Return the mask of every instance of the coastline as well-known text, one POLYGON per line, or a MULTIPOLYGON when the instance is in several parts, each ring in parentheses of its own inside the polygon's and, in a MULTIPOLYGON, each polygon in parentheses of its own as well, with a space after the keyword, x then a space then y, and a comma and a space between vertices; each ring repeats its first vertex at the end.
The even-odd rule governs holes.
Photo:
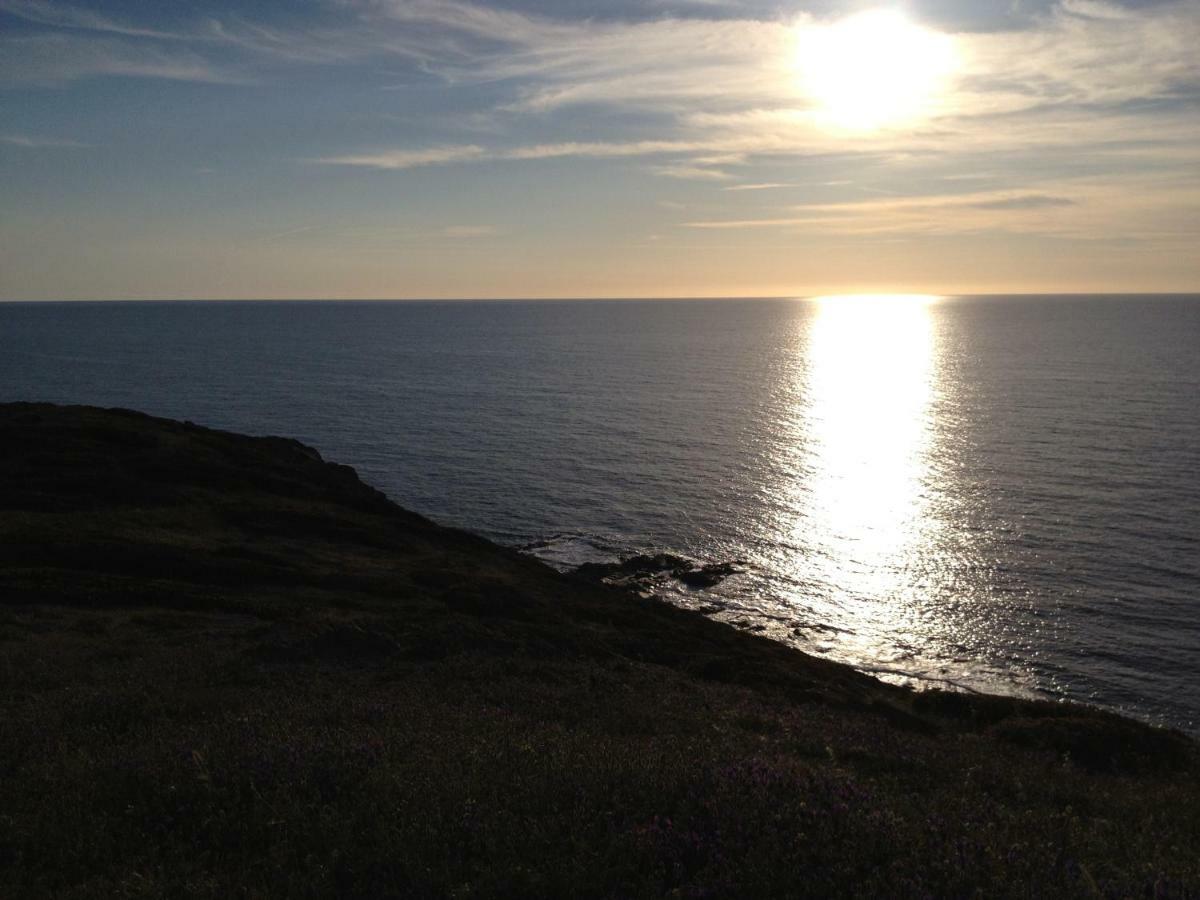
POLYGON ((148 895, 199 883, 211 895, 256 888, 276 894, 551 895, 573 886, 585 896, 717 893, 721 895, 991 893, 1125 894, 1165 884, 1178 897, 1200 889, 1200 866, 1187 849, 1200 828, 1197 746, 1188 737, 1088 707, 941 691, 913 692, 618 587, 565 577, 536 560, 401 509, 342 467, 292 439, 246 437, 124 411, 36 404, 0 404, 3 443, 0 638, 6 735, 0 742, 0 885, 23 894, 97 895, 143 879, 148 895), (786 874, 803 870, 803 888, 786 874))
POLYGON ((511 546, 564 530, 615 542, 617 556, 666 550, 704 559, 747 558, 753 571, 704 594, 730 603, 723 620, 746 618, 805 651, 852 663, 929 672, 987 691, 1010 679, 1051 699, 1066 697, 1197 734, 1200 684, 1195 655, 1196 500, 1189 460, 1197 438, 1186 385, 1195 372, 1187 336, 1200 308, 1193 304, 1099 300, 1068 303, 975 300, 927 306, 930 325, 946 336, 930 352, 951 351, 960 328, 981 352, 967 367, 930 374, 948 405, 927 410, 928 447, 903 479, 891 464, 910 457, 894 441, 854 441, 853 422, 888 422, 856 403, 838 404, 850 443, 841 458, 861 474, 834 482, 844 464, 824 455, 828 434, 788 424, 820 399, 802 387, 819 310, 812 304, 516 304, 505 307, 395 304, 286 309, 267 304, 29 309, 4 317, 14 354, 6 396, 129 407, 239 432, 298 436, 410 509, 511 546), (922 524, 916 531, 880 520, 885 508, 857 504, 880 487, 922 524), (1066 356, 1094 376, 1066 383, 1055 380, 1055 360, 1066 356), (592 333, 577 358, 556 355, 556 341, 592 333), (1177 375, 1160 389, 1145 361, 1162 357, 1177 375), (331 326, 347 339, 326 347, 321 338, 331 326), (657 415, 654 397, 676 397, 657 415), (757 450, 744 458, 738 446, 748 438, 757 450), (1010 342, 1012 328, 1038 340, 1010 342), (716 354, 724 334, 737 346, 716 354), (546 424, 538 435, 524 427, 531 420, 546 424), (992 400, 968 403, 980 390, 992 400))
MULTIPOLYGON (((834 623, 810 621, 798 626, 790 621, 772 630, 772 617, 708 593, 729 578, 745 574, 748 563, 739 559, 706 561, 693 559, 670 549, 653 549, 621 556, 610 543, 605 559, 565 562, 560 554, 546 554, 562 539, 591 541, 587 535, 570 533, 517 544, 495 541, 549 565, 563 574, 632 591, 644 599, 652 598, 700 613, 721 624, 778 641, 805 654, 831 660, 887 683, 916 690, 945 689, 979 695, 997 695, 1056 702, 1066 699, 1019 685, 1015 680, 993 673, 976 685, 961 677, 890 666, 882 662, 855 661, 831 654, 808 651, 794 638, 799 631, 825 633, 840 631, 834 623)), ((1137 720, 1136 715, 1110 710, 1137 720)))

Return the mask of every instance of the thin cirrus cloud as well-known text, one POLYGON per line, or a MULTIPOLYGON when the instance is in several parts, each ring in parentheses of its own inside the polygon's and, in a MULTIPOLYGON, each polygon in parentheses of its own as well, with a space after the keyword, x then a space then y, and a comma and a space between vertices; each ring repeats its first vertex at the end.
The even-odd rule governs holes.
POLYGON ((306 224, 273 231, 253 238, 263 243, 276 243, 300 239, 306 242, 315 237, 320 238, 334 237, 340 240, 348 240, 359 246, 374 241, 382 241, 391 246, 408 243, 428 241, 466 241, 497 236, 501 233, 494 225, 470 224, 455 224, 432 228, 422 228, 418 229, 401 227, 362 229, 344 225, 306 224))
POLYGON ((16 36, 0 39, 0 85, 59 85, 85 78, 108 76, 234 85, 251 83, 255 80, 243 67, 216 63, 203 55, 187 49, 131 44, 126 39, 67 33, 54 33, 16 36))
POLYGON ((732 174, 721 169, 697 165, 677 164, 668 164, 651 167, 650 171, 660 176, 682 180, 703 181, 724 181, 734 178, 732 174))
POLYGON ((302 66, 347 64, 388 55, 419 57, 429 51, 415 42, 387 41, 371 30, 370 23, 356 19, 331 25, 266 24, 227 13, 186 20, 171 28, 148 27, 72 5, 35 0, 0 0, 0 12, 24 23, 26 29, 0 37, 0 85, 60 85, 87 78, 104 77, 153 78, 211 84, 249 85, 264 80, 281 65, 302 66))
POLYGON ((735 185, 726 186, 721 189, 725 191, 750 191, 773 190, 788 188, 799 187, 800 186, 789 182, 763 182, 759 183, 746 183, 735 185))
POLYGON ((490 149, 477 145, 457 145, 414 150, 401 150, 362 154, 354 154, 317 158, 309 161, 319 164, 362 167, 386 170, 399 170, 469 161, 524 161, 569 158, 606 159, 711 152, 759 145, 757 141, 684 141, 655 140, 619 142, 582 142, 572 141, 490 149))
POLYGON ((29 149, 52 149, 59 148, 70 149, 89 148, 91 144, 73 140, 24 134, 5 134, 0 136, 0 144, 29 149))
MULTIPOLYGON (((804 154, 862 148, 863 138, 849 140, 820 131, 789 67, 797 30, 815 25, 809 16, 785 21, 738 20, 613 23, 554 23, 514 13, 485 10, 466 3, 391 3, 388 15, 405 22, 430 22, 478 40, 488 36, 495 46, 468 64, 450 56, 432 68, 451 85, 473 82, 511 85, 503 110, 517 117, 587 106, 657 111, 670 141, 563 142, 540 147, 441 147, 436 151, 396 148, 324 156, 324 163, 400 169, 424 164, 565 156, 604 157, 682 153, 804 154)), ((869 144, 896 152, 1023 145, 1071 143, 1075 119, 1086 118, 1089 139, 1107 141, 1127 136, 1128 103, 1161 101, 1179 95, 1181 87, 1200 81, 1200 7, 1190 3, 1165 4, 1136 17, 1107 4, 1075 2, 1055 8, 1035 30, 960 35, 963 64, 953 91, 927 131, 879 134, 869 144)), ((1166 133, 1177 130, 1178 113, 1149 111, 1139 114, 1137 130, 1166 133)), ((678 160, 658 170, 718 180, 728 174, 699 161, 678 160)))
MULTIPOLYGON (((670 105, 681 100, 703 101, 707 111, 795 105, 794 53, 798 30, 821 24, 810 15, 800 14, 788 19, 661 20, 619 23, 553 23, 511 13, 484 12, 465 3, 393 3, 393 15, 405 21, 424 21, 498 44, 492 51, 470 59, 469 67, 461 69, 448 57, 440 71, 448 80, 517 81, 513 109, 545 110, 574 104, 611 102, 629 105, 670 105)), ((1191 2, 1163 4, 1134 17, 1125 10, 1101 17, 1094 11, 1111 5, 1077 0, 1048 12, 1036 29, 959 36, 964 45, 963 106, 972 111, 1009 111, 1054 102, 1113 102, 1126 98, 1158 95, 1200 71, 1194 48, 1200 33, 1200 10, 1191 2)))
MULTIPOLYGON (((263 78, 263 69, 283 61, 299 65, 399 61, 414 62, 449 87, 504 84, 509 95, 498 104, 503 112, 541 114, 570 107, 600 105, 657 110, 679 130, 702 115, 725 116, 803 111, 794 73, 797 32, 820 23, 804 12, 786 19, 671 18, 636 21, 568 21, 454 0, 392 0, 344 5, 354 13, 340 22, 301 27, 285 23, 269 25, 213 16, 170 29, 144 27, 76 7, 37 0, 0 0, 1 11, 60 31, 5 38, 0 81, 62 82, 100 74, 237 84, 263 78)), ((948 115, 977 118, 1061 104, 1116 104, 1141 98, 1168 96, 1200 75, 1195 47, 1200 43, 1200 10, 1191 2, 1162 4, 1133 17, 1127 9, 1096 0, 1066 0, 1042 18, 1039 28, 962 36, 964 66, 948 115)))
MULTIPOLYGON (((69 184, 98 211, 109 189, 117 212, 145 203, 146 216, 130 215, 122 247, 157 245, 173 232, 194 239, 198 220, 184 212, 245 204, 243 231, 267 228, 271 253, 304 244, 306 267, 358 243, 384 259, 392 242, 431 242, 470 255, 491 244, 520 249, 522 234, 591 247, 606 228, 621 236, 654 234, 660 247, 679 240, 742 240, 737 252, 749 259, 764 232, 811 237, 1027 235, 1047 242, 1115 241, 1177 250, 1200 237, 1200 7, 1196 0, 1025 0, 1019 2, 908 0, 912 17, 951 36, 957 61, 935 101, 919 118, 856 134, 830 127, 802 73, 804 36, 868 5, 854 0, 666 0, 563 4, 544 0, 323 0, 317 3, 95 4, 0 0, 0 83, 7 103, 0 157, 8 183, 27 186, 3 211, 9 235, 21 239, 22 214, 34 221, 47 184, 69 184), (174 179, 179 171, 212 173, 188 197, 174 179), (331 208, 346 220, 337 228, 285 224, 321 220, 331 208), (49 152, 91 146, 87 155, 49 152)), ((0 255, 0 293, 5 271, 23 264, 15 250, 0 255)), ((54 267, 29 265, 30 279, 54 267)), ((498 260, 494 271, 513 272, 509 260, 498 260)))
POLYGON ((1043 209, 1077 205, 1075 200, 1065 197, 1042 194, 1032 194, 976 201, 973 205, 979 209, 1009 210, 1018 209, 1043 209))
POLYGON ((1150 175, 1130 179, 1130 183, 1115 185, 1103 179, 1081 180, 1071 184, 1071 196, 1003 191, 874 199, 829 203, 816 203, 791 207, 785 213, 758 218, 690 220, 683 225, 692 230, 803 232, 810 229, 827 235, 874 236, 922 236, 1011 233, 1081 241, 1142 241, 1151 239, 1178 247, 1190 245, 1196 238, 1195 212, 1200 210, 1200 187, 1187 188, 1181 198, 1176 180, 1150 175), (1163 210, 1177 210, 1164 216, 1163 210))
POLYGON ((946 217, 956 211, 972 212, 982 210, 1015 211, 1079 206, 1079 201, 1066 197, 1038 194, 1014 194, 1002 192, 991 192, 953 196, 904 198, 803 205, 795 208, 796 213, 792 215, 750 219, 688 221, 685 227, 700 229, 744 229, 789 228, 816 223, 826 227, 838 219, 852 220, 855 227, 872 218, 881 220, 885 229, 901 223, 909 228, 918 225, 923 228, 936 222, 940 227, 955 229, 959 223, 946 217))
POLYGON ((91 10, 67 4, 50 2, 46 0, 0 0, 0 11, 36 24, 64 28, 124 35, 134 37, 175 40, 185 37, 176 33, 124 23, 91 10))

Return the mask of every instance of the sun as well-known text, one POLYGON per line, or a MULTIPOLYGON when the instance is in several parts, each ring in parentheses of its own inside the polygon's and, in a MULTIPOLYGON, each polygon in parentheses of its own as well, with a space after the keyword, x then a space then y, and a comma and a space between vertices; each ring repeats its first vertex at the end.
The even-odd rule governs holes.
POLYGON ((932 113, 945 93, 947 82, 957 63, 957 50, 952 36, 915 24, 899 11, 882 9, 860 13, 827 25, 807 25, 798 29, 796 62, 803 90, 812 98, 819 121, 838 130, 871 131, 913 123, 932 113))

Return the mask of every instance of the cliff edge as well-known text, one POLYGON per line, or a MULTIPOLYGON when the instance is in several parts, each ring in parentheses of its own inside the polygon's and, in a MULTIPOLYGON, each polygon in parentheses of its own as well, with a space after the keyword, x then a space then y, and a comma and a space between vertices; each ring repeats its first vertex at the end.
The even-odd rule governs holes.
POLYGON ((1196 896, 1200 889, 1200 763, 1192 740, 1090 708, 943 692, 914 693, 619 588, 561 575, 535 560, 401 509, 354 474, 294 440, 240 436, 127 411, 21 403, 0 405, 0 883, 4 896, 967 896, 1196 896))

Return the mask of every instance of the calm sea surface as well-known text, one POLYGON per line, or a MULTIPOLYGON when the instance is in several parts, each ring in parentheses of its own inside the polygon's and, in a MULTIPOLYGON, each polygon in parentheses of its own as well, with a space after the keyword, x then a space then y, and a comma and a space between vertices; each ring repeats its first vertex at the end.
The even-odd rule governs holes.
POLYGON ((966 297, 642 302, 0 304, 0 400, 39 400, 129 407, 247 433, 293 435, 347 464, 402 505, 516 546, 544 542, 536 552, 557 566, 667 549, 706 561, 743 560, 747 569, 710 592, 675 591, 673 600, 895 680, 1085 700, 1195 732, 1200 729, 1200 297, 966 297))

